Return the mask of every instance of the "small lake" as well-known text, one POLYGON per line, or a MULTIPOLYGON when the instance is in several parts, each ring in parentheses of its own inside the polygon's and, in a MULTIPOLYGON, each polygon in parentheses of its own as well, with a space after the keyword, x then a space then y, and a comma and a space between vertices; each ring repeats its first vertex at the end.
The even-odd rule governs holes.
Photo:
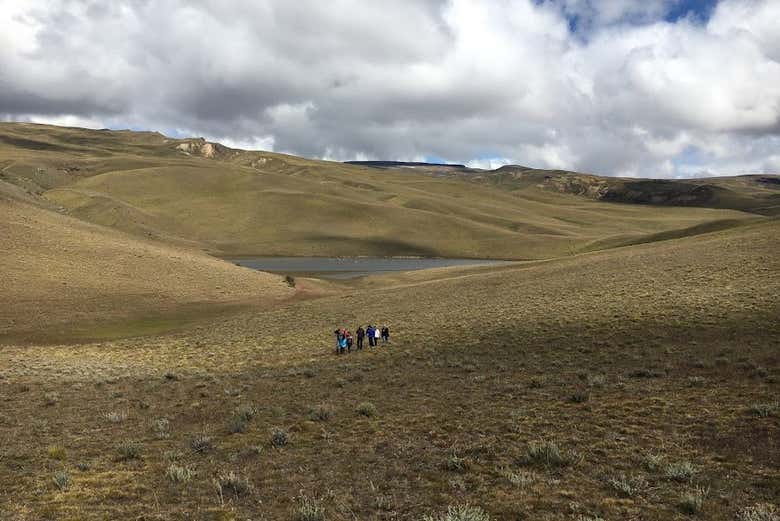
POLYGON ((313 277, 327 279, 350 279, 368 275, 395 272, 400 272, 452 266, 487 265, 504 264, 509 261, 503 261, 471 259, 431 258, 412 258, 346 257, 342 258, 332 257, 254 257, 256 258, 226 259, 237 265, 284 275, 313 277))

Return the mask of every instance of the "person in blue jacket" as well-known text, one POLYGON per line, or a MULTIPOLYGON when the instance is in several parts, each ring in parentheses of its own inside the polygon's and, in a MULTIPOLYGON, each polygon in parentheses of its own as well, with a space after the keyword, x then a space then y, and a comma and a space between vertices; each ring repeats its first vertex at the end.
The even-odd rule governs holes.
POLYGON ((376 345, 375 336, 375 327, 369 324, 367 327, 366 331, 366 335, 368 338, 370 347, 374 347, 376 345))

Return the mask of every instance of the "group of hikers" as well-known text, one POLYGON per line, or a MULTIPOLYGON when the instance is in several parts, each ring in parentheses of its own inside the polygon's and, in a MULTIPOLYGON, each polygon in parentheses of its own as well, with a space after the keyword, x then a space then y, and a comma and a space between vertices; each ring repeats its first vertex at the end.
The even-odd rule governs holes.
MULTIPOLYGON (((381 340, 382 344, 389 344, 390 330, 386 325, 381 327, 375 326, 369 324, 365 329, 360 325, 355 332, 357 350, 362 350, 366 338, 368 339, 369 347, 374 347, 378 346, 381 340)), ((336 348, 336 354, 351 353, 353 342, 353 336, 351 332, 345 328, 341 328, 334 331, 337 343, 336 348)))

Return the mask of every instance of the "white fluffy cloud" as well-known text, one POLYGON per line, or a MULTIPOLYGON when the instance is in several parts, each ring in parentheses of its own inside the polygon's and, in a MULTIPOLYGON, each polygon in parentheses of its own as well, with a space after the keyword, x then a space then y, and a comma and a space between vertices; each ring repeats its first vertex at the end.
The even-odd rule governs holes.
POLYGON ((404 159, 438 158, 487 167, 509 163, 581 170, 610 175, 674 176, 774 171, 780 166, 780 2, 773 0, 721 0, 706 22, 690 15, 671 23, 664 18, 683 0, 482 0, 400 0, 389 4, 351 0, 285 2, 278 0, 193 1, 131 0, 120 2, 0 0, 0 118, 100 126, 144 128, 218 138, 230 144, 274 149, 313 157, 404 159))

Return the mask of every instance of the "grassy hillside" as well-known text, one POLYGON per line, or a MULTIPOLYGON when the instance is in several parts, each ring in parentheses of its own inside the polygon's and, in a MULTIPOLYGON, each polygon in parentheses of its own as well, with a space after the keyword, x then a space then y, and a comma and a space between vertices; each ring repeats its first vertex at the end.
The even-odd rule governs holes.
POLYGON ((377 519, 417 520, 463 503, 484 509, 495 520, 733 520, 753 507, 770 513, 780 494, 779 323, 780 222, 773 221, 700 235, 555 260, 494 268, 449 269, 363 281, 341 295, 244 313, 166 336, 60 347, 5 347, 0 351, 1 437, 4 441, 0 509, 8 519, 305 519, 305 505, 322 507, 328 520, 377 519), (337 358, 332 352, 332 328, 366 321, 388 323, 393 331, 392 346, 337 358))
POLYGON ((64 342, 79 338, 110 337, 145 334, 181 326, 195 317, 206 314, 213 315, 226 306, 269 304, 291 297, 293 293, 278 277, 236 267, 191 250, 173 248, 160 243, 133 237, 117 231, 86 223, 33 204, 9 189, 0 193, 0 235, 3 253, 0 257, 0 271, 3 275, 0 297, 0 342, 5 343, 16 339, 64 342))
POLYGON ((759 218, 742 211, 718 208, 664 207, 606 202, 561 191, 533 182, 516 183, 510 191, 498 183, 480 183, 471 178, 433 176, 407 169, 379 169, 299 158, 271 153, 238 151, 197 140, 171 140, 159 134, 89 130, 22 124, 0 124, 0 179, 15 184, 82 219, 171 243, 199 247, 217 255, 409 255, 525 259, 549 258, 602 247, 640 242, 659 234, 720 222, 736 222, 759 218))

